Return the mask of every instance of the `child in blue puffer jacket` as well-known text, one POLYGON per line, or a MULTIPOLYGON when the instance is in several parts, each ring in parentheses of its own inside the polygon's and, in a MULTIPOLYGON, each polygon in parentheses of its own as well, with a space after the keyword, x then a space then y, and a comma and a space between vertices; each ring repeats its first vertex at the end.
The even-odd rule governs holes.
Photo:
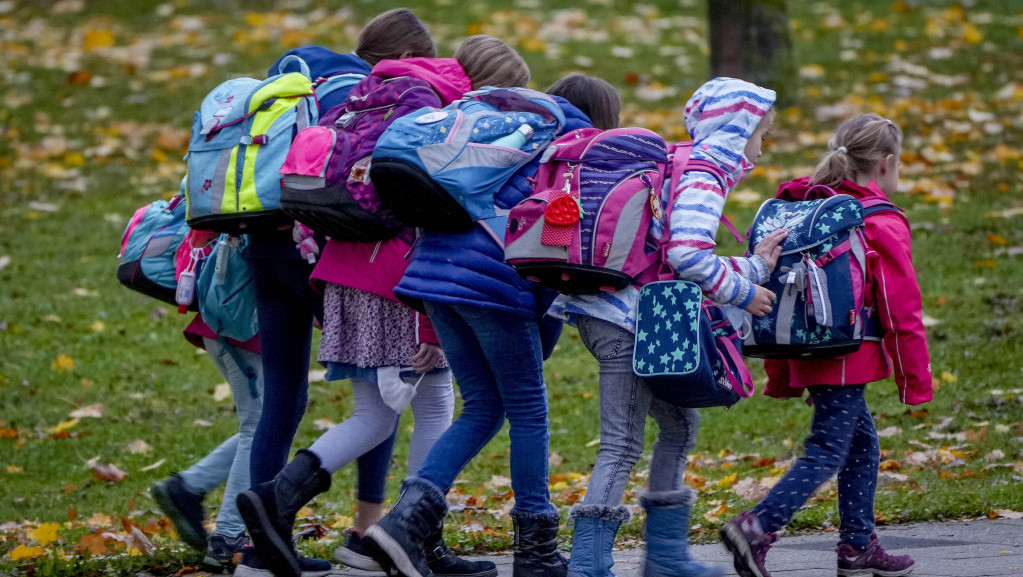
MULTIPOLYGON (((420 237, 411 262, 395 292, 400 299, 426 311, 444 349, 463 399, 463 412, 434 445, 419 470, 403 482, 402 495, 389 514, 367 531, 368 550, 387 569, 393 568, 406 577, 425 577, 421 536, 423 529, 442 521, 447 509, 445 495, 463 468, 502 427, 506 418, 509 422, 511 479, 516 502, 511 514, 515 527, 513 577, 564 577, 568 562, 557 552, 558 511, 550 501, 548 486, 548 418, 543 362, 560 333, 560 323, 540 323, 554 295, 523 278, 504 262, 503 247, 489 231, 503 231, 501 222, 485 222, 462 234, 427 232, 420 237)), ((509 209, 531 193, 526 177, 536 173, 536 163, 525 167, 496 196, 497 207, 509 209)), ((589 118, 565 99, 557 98, 567 120, 564 131, 592 126, 589 118)), ((615 95, 605 101, 618 101, 611 86, 597 79, 588 79, 590 89, 581 91, 588 106, 594 94, 615 95)), ((526 84, 525 79, 505 86, 526 84)), ((617 108, 610 115, 617 121, 617 108)))

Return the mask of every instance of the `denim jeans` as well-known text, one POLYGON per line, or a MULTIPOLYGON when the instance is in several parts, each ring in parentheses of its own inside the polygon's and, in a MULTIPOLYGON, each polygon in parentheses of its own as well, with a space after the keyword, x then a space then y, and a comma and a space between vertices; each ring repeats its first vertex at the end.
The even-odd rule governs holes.
POLYGON ((516 501, 513 512, 540 515, 556 514, 556 509, 550 502, 548 486, 548 456, 549 440, 546 391, 544 382, 539 329, 536 321, 505 312, 470 306, 426 302, 425 307, 447 357, 463 400, 462 413, 435 443, 416 474, 447 491, 467 464, 501 428, 506 418, 509 424, 511 481, 516 501))
POLYGON ((309 285, 309 277, 313 267, 303 260, 251 259, 257 302, 257 310, 264 381, 264 398, 263 411, 254 437, 252 451, 256 457, 251 462, 251 484, 258 484, 272 480, 287 462, 292 442, 307 405, 308 381, 314 316, 318 318, 322 317, 322 300, 309 285))
POLYGON ((874 502, 880 459, 879 443, 874 423, 864 397, 865 385, 826 386, 828 385, 808 386, 814 409, 811 431, 804 445, 805 452, 772 489, 765 499, 754 508, 753 512, 758 518, 765 533, 777 531, 788 523, 793 515, 813 494, 826 481, 837 472, 838 506, 840 521, 840 543, 848 544, 861 551, 869 545, 874 528, 874 502))
POLYGON ((577 322, 580 339, 599 363, 600 429, 600 447, 583 503, 587 505, 616 506, 620 504, 631 471, 641 455, 644 445, 644 432, 647 414, 653 417, 660 430, 654 446, 649 476, 649 491, 675 491, 683 486, 688 454, 696 443, 700 417, 696 410, 678 407, 654 397, 647 386, 633 373, 632 364, 635 334, 612 323, 594 317, 579 316, 577 322))
POLYGON ((263 380, 259 355, 211 338, 203 338, 205 347, 210 357, 231 388, 239 421, 239 432, 228 439, 188 469, 180 474, 186 486, 194 491, 205 494, 226 480, 224 496, 216 521, 216 534, 233 538, 244 533, 245 528, 236 505, 236 496, 250 486, 250 453, 253 437, 261 411, 263 380))
MULTIPOLYGON (((250 258, 249 262, 253 268, 264 380, 264 406, 252 443, 251 480, 252 485, 271 481, 287 462, 293 440, 308 403, 308 382, 314 318, 322 319, 322 298, 308 285, 312 267, 306 260, 278 258, 250 258)), ((359 499, 371 502, 382 502, 394 439, 394 434, 358 459, 359 499)), ((291 243, 289 238, 278 239, 275 235, 277 245, 291 243)))

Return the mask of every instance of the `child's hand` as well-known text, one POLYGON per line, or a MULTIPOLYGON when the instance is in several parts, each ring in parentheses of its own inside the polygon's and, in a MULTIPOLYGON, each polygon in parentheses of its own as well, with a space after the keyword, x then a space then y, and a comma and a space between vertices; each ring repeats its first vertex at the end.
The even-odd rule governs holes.
POLYGON ((758 317, 764 316, 772 311, 772 304, 777 296, 773 292, 759 285, 754 285, 754 295, 752 301, 743 309, 758 317))
POLYGON ((411 360, 412 366, 416 373, 421 374, 428 372, 437 366, 444 359, 442 350, 438 345, 427 343, 420 343, 418 350, 411 360))
POLYGON ((759 256, 764 259, 770 272, 774 271, 782 251, 781 245, 788 236, 788 230, 784 229, 777 229, 769 234, 754 247, 754 254, 759 256))

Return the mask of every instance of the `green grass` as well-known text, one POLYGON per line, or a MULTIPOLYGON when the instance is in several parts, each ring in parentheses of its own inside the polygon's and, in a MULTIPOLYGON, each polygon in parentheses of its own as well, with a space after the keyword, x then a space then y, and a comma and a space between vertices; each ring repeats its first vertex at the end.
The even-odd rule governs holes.
MULTIPOLYGON (((259 74, 285 48, 306 41, 351 50, 358 24, 382 9, 409 4, 425 17, 445 56, 465 34, 484 32, 502 36, 522 50, 540 89, 574 69, 601 75, 619 88, 626 103, 625 121, 682 138, 681 105, 706 74, 704 2, 613 0, 493 3, 440 1, 431 5, 359 1, 339 7, 320 0, 142 4, 123 1, 0 4, 0 263, 0 573, 34 571, 36 575, 171 573, 199 558, 178 546, 160 523, 147 487, 172 471, 184 469, 233 432, 232 403, 212 399, 221 379, 209 361, 180 337, 188 318, 118 284, 114 275, 119 237, 134 208, 176 191, 191 113, 208 90, 230 76, 259 74), (86 560, 63 558, 95 526, 125 534, 123 518, 142 527, 160 547, 155 557, 125 556, 86 560), (9 555, 18 545, 41 545, 29 531, 44 522, 62 523, 46 557, 16 562, 9 555), (130 475, 115 486, 93 477, 86 462, 114 463, 130 475), (105 404, 103 418, 84 418, 57 435, 52 431, 78 407, 105 404), (125 446, 138 438, 153 447, 133 454, 125 446), (665 99, 645 99, 658 90, 668 91, 665 99)), ((877 2, 790 2, 797 77, 780 87, 797 104, 781 109, 761 166, 736 192, 727 212, 742 227, 781 180, 807 174, 839 118, 858 111, 877 111, 898 120, 906 135, 901 183, 909 194, 898 198, 914 224, 915 262, 924 300, 937 393, 934 403, 911 409, 898 404, 892 382, 870 386, 868 396, 879 430, 896 427, 901 433, 881 439, 889 473, 908 475, 878 490, 877 514, 889 523, 995 514, 996 509, 1022 510, 1023 412, 1020 331, 1023 324, 1021 129, 1023 109, 1023 8, 1010 0, 973 2, 965 11, 952 1, 877 2), (913 463, 925 444, 944 462, 913 463)), ((713 540, 717 524, 751 503, 734 493, 734 482, 781 475, 779 467, 798 454, 812 413, 804 404, 757 397, 728 410, 705 410, 690 479, 702 492, 694 517, 696 540, 713 540)), ((551 410, 552 496, 564 508, 580 497, 597 450, 596 365, 569 328, 547 368, 551 410)), ((448 540, 466 550, 503 549, 509 545, 507 435, 499 435, 465 471, 452 499, 458 505, 449 520, 448 540)), ((354 478, 346 468, 312 508, 327 535, 302 546, 311 554, 328 555, 352 511, 354 478)), ((342 420, 352 407, 346 384, 318 382, 310 390, 310 406, 294 446, 306 446, 317 437, 316 419, 342 420)), ((836 525, 834 493, 824 490, 793 520, 792 531, 836 525)), ((392 497, 404 472, 405 449, 411 418, 405 417, 391 478, 392 497)), ((626 504, 645 481, 646 460, 635 469, 626 504)), ((623 528, 629 538, 640 535, 641 520, 623 528)), ((750 360, 760 389, 764 383, 758 360, 750 360)), ((723 250, 741 250, 722 236, 723 250)))

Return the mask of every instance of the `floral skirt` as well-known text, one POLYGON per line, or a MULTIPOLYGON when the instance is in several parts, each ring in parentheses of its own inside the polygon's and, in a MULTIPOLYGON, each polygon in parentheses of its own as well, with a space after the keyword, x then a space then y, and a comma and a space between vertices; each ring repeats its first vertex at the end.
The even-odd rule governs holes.
POLYGON ((318 361, 323 364, 343 364, 361 368, 371 368, 383 366, 409 366, 417 348, 417 342, 415 311, 404 304, 361 290, 327 282, 325 286, 323 326, 318 361))

